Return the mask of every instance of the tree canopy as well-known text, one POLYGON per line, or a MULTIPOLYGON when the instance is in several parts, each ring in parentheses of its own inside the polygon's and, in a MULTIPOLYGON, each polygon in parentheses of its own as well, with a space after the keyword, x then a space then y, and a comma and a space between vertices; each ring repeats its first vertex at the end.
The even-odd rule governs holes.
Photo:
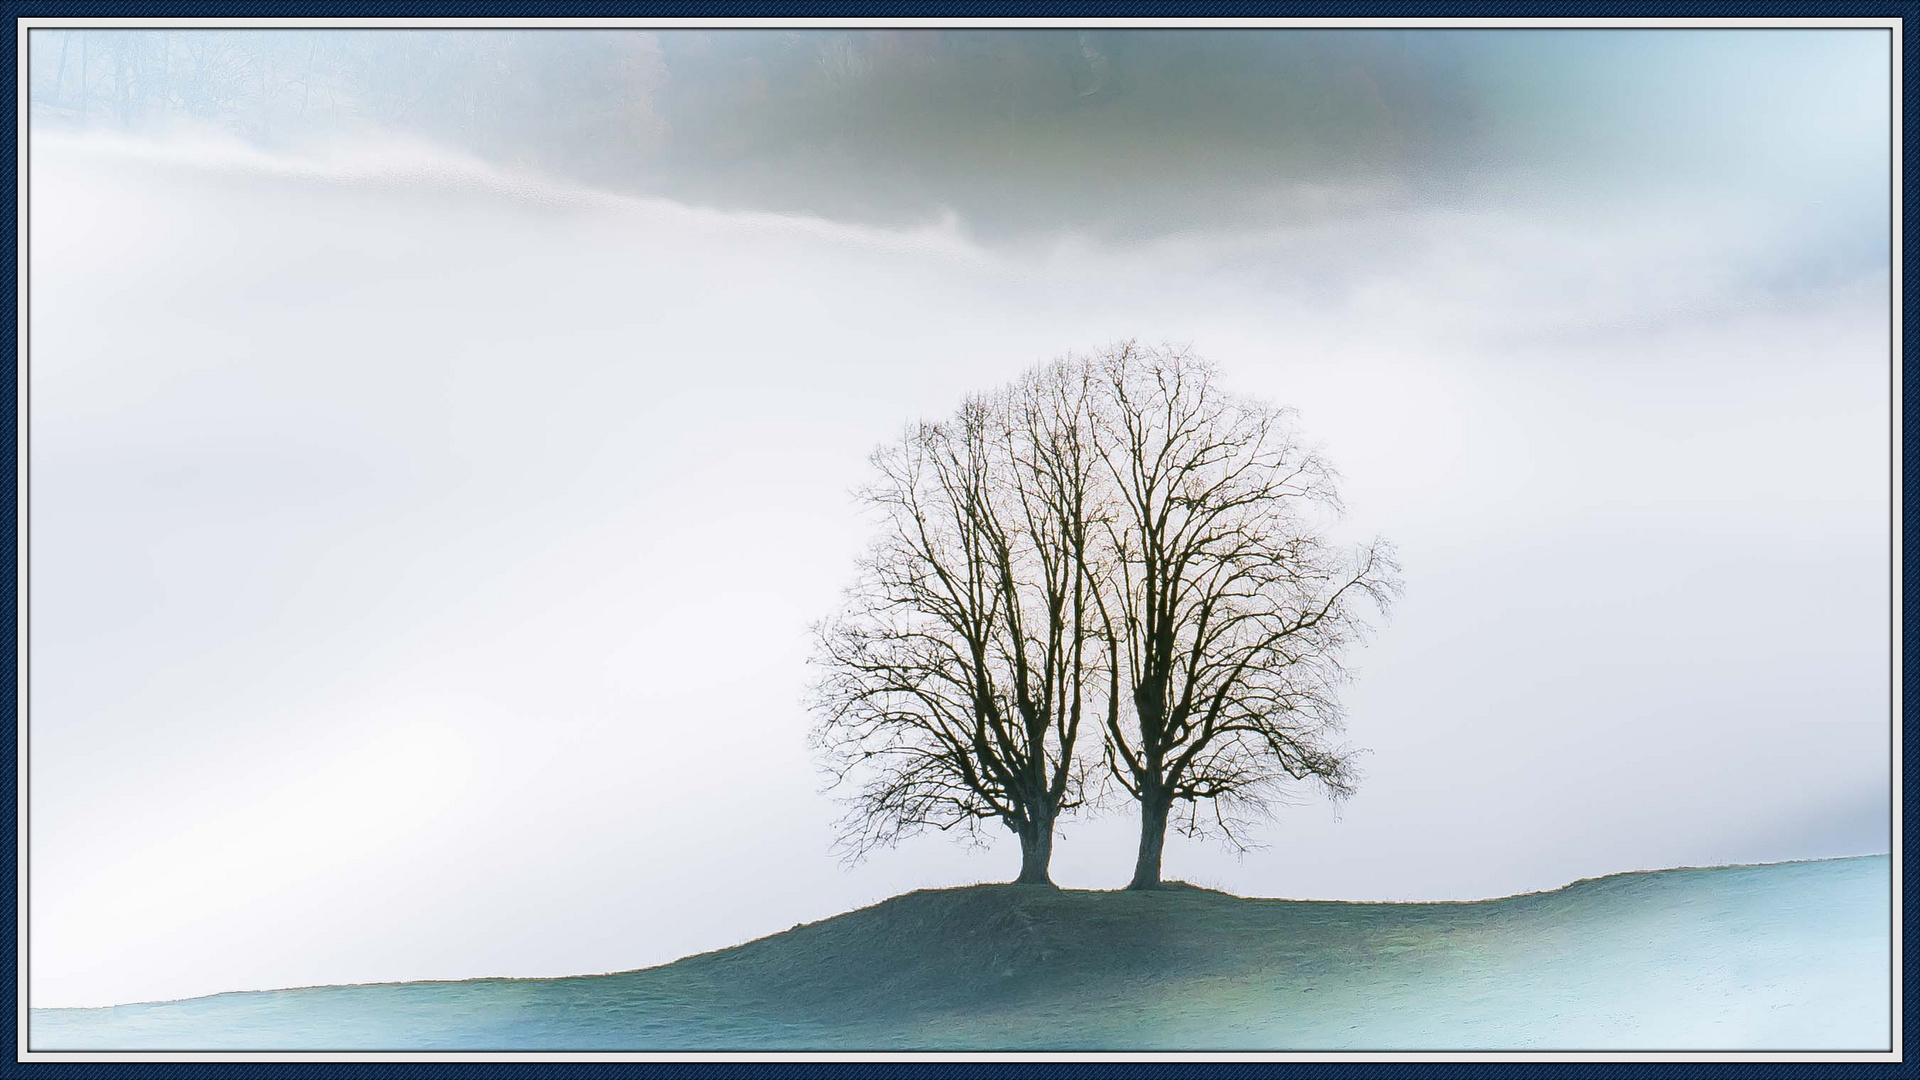
POLYGON ((1244 827, 1299 781, 1341 798, 1354 789, 1353 752, 1340 741, 1343 655, 1367 634, 1366 610, 1383 611, 1400 588, 1391 549, 1381 540, 1348 550, 1325 532, 1340 506, 1332 467, 1299 437, 1291 412, 1222 391, 1214 366, 1179 349, 1125 345, 1043 366, 1002 390, 968 400, 953 418, 913 425, 872 457, 877 479, 860 494, 881 515, 880 529, 840 612, 819 626, 816 739, 837 782, 853 786, 845 842, 855 855, 928 827, 970 833, 995 820, 1022 837, 1022 881, 1046 882, 1054 822, 1103 787, 1088 780, 1090 763, 1140 804, 1142 827, 1133 886, 1157 886, 1166 827, 1243 844, 1244 827))

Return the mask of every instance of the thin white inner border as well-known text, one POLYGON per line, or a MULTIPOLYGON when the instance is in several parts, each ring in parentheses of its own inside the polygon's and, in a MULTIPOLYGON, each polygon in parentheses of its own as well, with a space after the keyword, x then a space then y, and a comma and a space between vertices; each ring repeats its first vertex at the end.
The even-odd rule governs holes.
MULTIPOLYGON (((397 18, 389 19, 277 18, 33 18, 16 19, 16 148, 25 151, 28 135, 28 32, 33 29, 106 27, 159 29, 234 28, 368 29, 565 27, 642 29, 943 28, 1319 28, 1576 29, 1837 28, 1890 30, 1891 134, 1890 364, 1892 401, 1890 553, 1891 773, 1892 991, 1890 1052, 1556 1052, 1502 1051, 1414 1052, 1350 1051, 1274 1052, 859 1052, 293 1052, 217 1051, 35 1052, 27 1050, 27 964, 16 962, 16 1044, 18 1062, 83 1062, 277 1061, 296 1062, 422 1061, 883 1062, 1182 1062, 1349 1061, 1388 1062, 1507 1061, 1744 1062, 1900 1062, 1903 1041, 1902 808, 1902 451, 1903 147, 1902 20, 1883 18, 1610 19, 1606 18, 1226 18, 1014 19, 652 18, 397 18)), ((16 598, 26 598, 28 356, 26 291, 32 258, 26 233, 26 154, 19 153, 16 184, 17 318, 17 395, 16 598)), ((26 604, 16 603, 16 780, 23 779, 27 759, 28 670, 26 604)), ((16 875, 17 961, 27 958, 27 875, 23 864, 16 875)), ((27 850, 27 785, 17 782, 16 858, 27 850)))

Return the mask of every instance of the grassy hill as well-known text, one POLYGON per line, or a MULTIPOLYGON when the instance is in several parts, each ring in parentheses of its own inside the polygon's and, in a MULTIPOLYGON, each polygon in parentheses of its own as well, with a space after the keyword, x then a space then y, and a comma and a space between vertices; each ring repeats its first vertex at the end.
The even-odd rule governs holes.
POLYGON ((1874 858, 1625 874, 1579 882, 1556 891, 1474 903, 1388 904, 1248 899, 1185 886, 1147 894, 1051 890, 999 885, 918 892, 736 947, 637 972, 555 979, 404 983, 226 994, 178 1002, 32 1012, 31 1048, 462 1049, 1110 1049, 1529 1048, 1886 1049, 1889 1037, 1889 859, 1874 858))

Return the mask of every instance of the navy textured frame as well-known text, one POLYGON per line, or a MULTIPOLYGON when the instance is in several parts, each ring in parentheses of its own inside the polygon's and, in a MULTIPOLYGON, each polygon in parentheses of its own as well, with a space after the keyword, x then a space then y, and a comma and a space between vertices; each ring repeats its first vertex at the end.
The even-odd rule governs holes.
MULTIPOLYGON (((12 25, 26 17, 367 18, 404 26, 410 19, 471 17, 784 18, 974 17, 992 19, 1174 17, 1445 17, 1470 25, 1481 19, 1523 17, 1656 18, 1902 18, 1920 16, 1920 0, 1851 3, 1840 0, 1705 1, 1653 3, 1486 0, 1476 3, 1340 0, 1294 0, 1290 2, 1152 3, 1088 0, 1043 4, 1027 0, 995 4, 937 3, 886 5, 860 0, 833 5, 818 1, 629 4, 615 0, 417 0, 403 5, 367 0, 243 0, 208 4, 179 0, 0 0, 0 11, 12 25)), ((1270 1062, 884 1062, 732 1062, 440 1061, 321 1062, 205 1061, 183 1052, 178 1060, 155 1062, 19 1062, 12 1025, 7 1027, 0 1077, 121 1076, 174 1080, 196 1077, 481 1077, 498 1075, 641 1076, 672 1080, 713 1077, 986 1078, 1209 1080, 1261 1076, 1334 1077, 1419 1076, 1452 1079, 1533 1075, 1714 1078, 1828 1075, 1847 1077, 1920 1076, 1914 1029, 1920 1005, 1905 1001, 1903 1063, 1725 1062, 1270 1062)), ((7 527, 0 536, 7 560, 18 563, 17 483, 27 462, 18 459, 19 327, 16 306, 5 306, 0 371, 0 440, 10 467, 0 474, 7 527)), ((11 723, 18 717, 17 617, 32 600, 12 583, 0 591, 4 709, 11 723)), ((1911 576, 1904 571, 1914 524, 1916 454, 1901 432, 1898 451, 1902 456, 1904 621, 1916 615, 1911 576)), ((17 835, 17 730, 0 743, 0 817, 6 835, 17 835)), ((1905 363, 1920 302, 1897 296, 1906 322, 1898 353, 1904 377, 1903 412, 1910 420, 1920 410, 1920 387, 1905 363)), ((1913 130, 1916 110, 1916 46, 1902 41, 1903 99, 1901 131, 1913 130)), ((0 858, 9 930, 18 931, 18 850, 10 848, 0 858)), ((0 965, 17 1015, 17 931, 0 938, 0 965)), ((20 220, 5 241, 4 271, 7 288, 18 296, 19 242, 26 223, 20 220)), ((1904 639, 1895 652, 1903 668, 1903 714, 1914 711, 1913 650, 1904 639)), ((1916 211, 1915 169, 1910 159, 1903 167, 1903 218, 1910 224, 1916 211)), ((0 165, 5 188, 16 187, 21 146, 9 141, 0 165)), ((9 63, 0 74, 0 98, 16 101, 18 69, 9 63)), ((1901 969, 1914 959, 1913 923, 1904 908, 1899 914, 1906 933, 1901 969)), ((1914 775, 1920 740, 1907 741, 1903 773, 1914 775)), ((1913 801, 1903 799, 1903 831, 1913 831, 1917 814, 1913 801)), ((1908 242, 1903 259, 1904 278, 1913 279, 1917 256, 1908 242)), ((1912 896, 1913 868, 1904 867, 1903 891, 1912 896)))

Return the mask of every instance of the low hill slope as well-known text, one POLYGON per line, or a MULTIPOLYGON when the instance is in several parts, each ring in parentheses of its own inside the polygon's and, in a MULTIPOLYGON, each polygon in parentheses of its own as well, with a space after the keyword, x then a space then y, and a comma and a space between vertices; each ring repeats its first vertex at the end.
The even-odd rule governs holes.
POLYGON ((1475 903, 1381 904, 1247 899, 1185 886, 1146 895, 989 886, 918 892, 736 947, 641 971, 560 979, 406 983, 247 993, 108 1009, 35 1010, 30 1025, 31 1048, 459 1049, 1132 1049, 1530 1048, 1880 1049, 1889 1043, 1889 859, 1871 858, 1614 875, 1543 893, 1475 903))

